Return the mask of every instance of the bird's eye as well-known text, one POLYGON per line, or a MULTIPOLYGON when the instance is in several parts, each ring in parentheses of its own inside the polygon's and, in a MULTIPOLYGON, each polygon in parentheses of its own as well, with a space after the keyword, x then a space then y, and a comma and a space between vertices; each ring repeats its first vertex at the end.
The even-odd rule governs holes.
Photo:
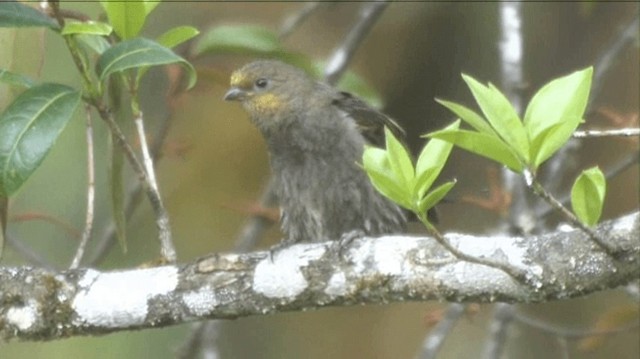
POLYGON ((268 80, 264 78, 261 78, 255 81, 255 86, 260 89, 262 89, 266 88, 268 84, 268 80))

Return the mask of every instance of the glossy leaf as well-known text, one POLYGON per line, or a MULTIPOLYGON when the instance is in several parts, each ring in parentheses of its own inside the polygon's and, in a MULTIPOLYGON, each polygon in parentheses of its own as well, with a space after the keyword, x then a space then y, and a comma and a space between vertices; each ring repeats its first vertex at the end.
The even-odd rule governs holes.
POLYGON ((445 183, 439 186, 432 191, 428 193, 425 197, 421 199, 419 203, 418 208, 419 213, 425 213, 443 199, 454 186, 456 184, 456 180, 445 183))
POLYGON ((127 40, 136 37, 139 33, 144 24, 148 12, 144 2, 142 1, 121 1, 101 0, 100 2, 107 15, 109 22, 118 36, 123 40, 127 40))
POLYGON ((511 148, 495 136, 477 132, 462 130, 441 130, 429 134, 428 137, 435 138, 450 142, 457 146, 500 163, 506 166, 517 173, 521 173, 524 168, 523 164, 518 158, 511 148))
POLYGON ((113 30, 113 28, 108 24, 100 22, 89 21, 87 22, 81 22, 73 21, 75 22, 68 21, 65 25, 61 32, 62 35, 83 34, 99 35, 106 36, 110 35, 113 30))
POLYGON ((575 182, 572 188, 571 195, 572 206, 575 214, 583 223, 589 226, 595 225, 600 218, 606 193, 606 180, 604 175, 598 167, 594 167, 582 172, 575 182))
POLYGON ((0 117, 0 197, 6 197, 16 192, 35 170, 46 156, 74 112, 80 99, 80 92, 70 87, 58 84, 43 84, 31 88, 22 93, 6 110, 0 117))
POLYGON ((57 22, 43 13, 33 8, 14 1, 2 1, 0 4, 0 27, 46 27, 54 29, 59 28, 57 22))
POLYGON ((511 147, 518 157, 528 163, 529 158, 529 142, 523 125, 518 115, 513 107, 506 97, 496 88, 491 84, 486 86, 469 76, 463 74, 462 77, 467 84, 481 109, 490 124, 503 140, 507 144, 511 147))
POLYGON ((216 53, 227 53, 242 54, 258 56, 260 55, 265 56, 273 53, 282 51, 283 49, 277 35, 272 31, 263 27, 252 25, 226 25, 213 28, 202 35, 200 39, 193 49, 196 55, 216 53))
POLYGON ((540 144, 531 148, 531 157, 533 165, 537 167, 552 155, 569 140, 572 134, 581 122, 585 112, 590 91, 593 68, 588 68, 554 80, 545 85, 535 94, 527 107, 524 119, 524 124, 531 141, 540 144), (541 136, 545 137, 544 141, 539 140, 541 136), (547 130, 552 127, 556 128, 552 131, 547 130))
POLYGON ((199 34, 199 30, 193 27, 189 26, 180 26, 171 29, 166 32, 158 37, 157 40, 158 43, 168 48, 172 48, 181 44, 191 39, 199 34))
POLYGON ((0 83, 6 83, 10 85, 23 87, 27 88, 32 87, 34 83, 31 79, 26 76, 19 74, 13 73, 9 71, 4 69, 0 69, 0 83))
POLYGON ((437 98, 436 101, 450 110, 456 114, 459 118, 472 127, 477 131, 484 133, 491 134, 497 134, 485 119, 474 111, 462 105, 456 103, 443 100, 437 98))
POLYGON ((374 187, 382 194, 391 200, 408 209, 412 209, 411 198, 407 188, 402 187, 399 179, 391 168, 387 155, 387 151, 373 147, 366 147, 363 156, 363 166, 374 187))
MULTIPOLYGON (((416 165, 416 178, 414 190, 418 198, 422 198, 429 189, 444 167, 452 149, 453 143, 434 138, 427 143, 419 155, 416 165)), ((461 122, 458 120, 445 128, 444 130, 457 130, 461 122)))
POLYGON ((415 173, 411 157, 405 147, 393 134, 385 125, 384 134, 385 132, 386 150, 386 156, 389 162, 390 167, 394 174, 394 177, 399 179, 401 181, 400 186, 407 188, 412 185, 415 173))
POLYGON ((148 39, 138 38, 119 43, 103 53, 98 61, 97 68, 98 75, 101 81, 105 81, 108 76, 115 73, 133 69, 138 69, 153 66, 169 64, 179 64, 186 68, 189 74, 188 88, 190 88, 195 84, 196 78, 195 70, 191 64, 165 47, 148 39))
POLYGON ((96 54, 100 55, 112 46, 109 43, 103 36, 84 34, 77 34, 76 37, 80 44, 90 49, 96 53, 96 54))

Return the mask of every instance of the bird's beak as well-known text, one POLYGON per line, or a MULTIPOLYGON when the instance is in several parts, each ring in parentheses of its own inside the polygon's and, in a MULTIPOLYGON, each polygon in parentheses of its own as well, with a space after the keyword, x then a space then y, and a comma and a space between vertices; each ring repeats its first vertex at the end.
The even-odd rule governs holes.
POLYGON ((245 99, 247 95, 248 94, 244 91, 236 87, 232 87, 225 94, 223 99, 226 101, 241 101, 245 99))

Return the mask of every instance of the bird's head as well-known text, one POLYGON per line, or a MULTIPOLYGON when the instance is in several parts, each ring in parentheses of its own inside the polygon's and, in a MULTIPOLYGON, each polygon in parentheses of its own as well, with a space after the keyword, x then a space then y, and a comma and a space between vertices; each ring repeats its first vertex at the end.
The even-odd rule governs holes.
POLYGON ((232 73, 230 83, 230 88, 223 98, 228 101, 240 101, 253 120, 259 127, 274 125, 263 122, 268 121, 279 121, 296 111, 303 111, 305 98, 313 88, 314 81, 303 71, 293 66, 274 60, 263 60, 250 63, 232 73))

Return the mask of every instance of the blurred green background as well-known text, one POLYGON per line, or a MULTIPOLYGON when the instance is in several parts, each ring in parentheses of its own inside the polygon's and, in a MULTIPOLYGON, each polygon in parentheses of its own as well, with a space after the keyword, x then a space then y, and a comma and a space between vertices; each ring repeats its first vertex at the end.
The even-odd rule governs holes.
MULTIPOLYGON (((239 105, 222 101, 230 71, 253 59, 245 56, 217 55, 196 59, 197 68, 205 70, 198 85, 178 102, 163 158, 157 165, 159 182, 169 213, 180 262, 186 262, 211 252, 229 252, 247 216, 241 210, 257 200, 268 177, 268 158, 259 133, 250 124, 239 105)), ((385 111, 407 129, 412 150, 416 153, 424 142, 418 136, 452 121, 450 114, 432 100, 437 97, 473 104, 459 74, 465 72, 484 82, 500 83, 498 48, 498 3, 394 3, 389 6, 358 51, 350 67, 381 93, 386 103, 385 111)), ((218 341, 222 358, 413 358, 429 328, 425 317, 446 306, 442 303, 408 303, 379 306, 343 308, 240 319, 226 323, 218 341)), ((524 21, 525 99, 551 78, 591 65, 637 11, 635 3, 571 3, 523 3, 524 21)), ((79 229, 84 225, 86 162, 83 115, 79 111, 41 167, 11 202, 11 215, 48 214, 79 229)), ((47 343, 0 343, 0 358, 171 358, 191 327, 184 325, 171 328, 119 333, 95 338, 76 338, 47 343)), ((303 3, 193 2, 162 2, 150 16, 142 34, 153 38, 173 26, 192 25, 203 31, 218 25, 247 23, 263 25, 277 31, 285 18, 301 8, 303 3)), ((48 31, 26 29, 14 30, 0 29, 0 65, 45 81, 54 81, 79 86, 79 79, 61 39, 48 31)), ((284 42, 288 49, 325 61, 339 44, 355 19, 361 3, 330 3, 317 11, 284 42)), ((525 311, 567 328, 587 328, 607 310, 632 304, 621 291, 608 291, 579 299, 522 307, 525 311)), ((603 90, 593 107, 612 109, 623 115, 638 115, 638 47, 625 50, 607 76, 603 90)), ((9 222, 9 233, 61 268, 69 265, 77 241, 61 228, 42 221, 14 221, 9 222)), ((155 229, 149 207, 145 202, 129 221, 127 254, 114 245, 101 269, 130 268, 154 259, 159 255, 155 229)), ((492 306, 482 306, 478 314, 461 320, 446 342, 440 358, 476 358, 485 341, 492 306)), ((454 196, 485 196, 488 187, 487 170, 495 164, 455 149, 442 178, 458 178, 454 196)), ((441 206, 442 230, 481 233, 493 230, 504 219, 498 214, 459 201, 441 206)), ((637 142, 603 139, 580 142, 578 161, 563 182, 565 191, 579 170, 598 163, 606 168, 637 148, 637 142)), ((507 348, 508 358, 561 357, 556 339, 523 327, 512 327, 507 348)), ((611 180, 603 218, 612 218, 638 209, 638 166, 611 180)), ((96 238, 111 219, 106 182, 106 128, 95 116, 97 184, 96 238)), ((149 133, 153 133, 160 118, 167 115, 164 71, 150 71, 141 91, 149 133)), ((581 352, 569 343, 574 358, 637 358, 640 352, 637 330, 610 337, 593 352, 581 352)), ((62 2, 63 8, 82 11, 96 18, 101 10, 96 2, 62 2)), ((1 262, 4 266, 25 264, 21 256, 8 247, 1 262)), ((587 120, 594 127, 612 127, 602 114, 594 113, 587 120)), ((277 242, 280 235, 274 227, 260 246, 265 248, 277 242)), ((0 85, 0 108, 4 108, 13 94, 0 85)))

